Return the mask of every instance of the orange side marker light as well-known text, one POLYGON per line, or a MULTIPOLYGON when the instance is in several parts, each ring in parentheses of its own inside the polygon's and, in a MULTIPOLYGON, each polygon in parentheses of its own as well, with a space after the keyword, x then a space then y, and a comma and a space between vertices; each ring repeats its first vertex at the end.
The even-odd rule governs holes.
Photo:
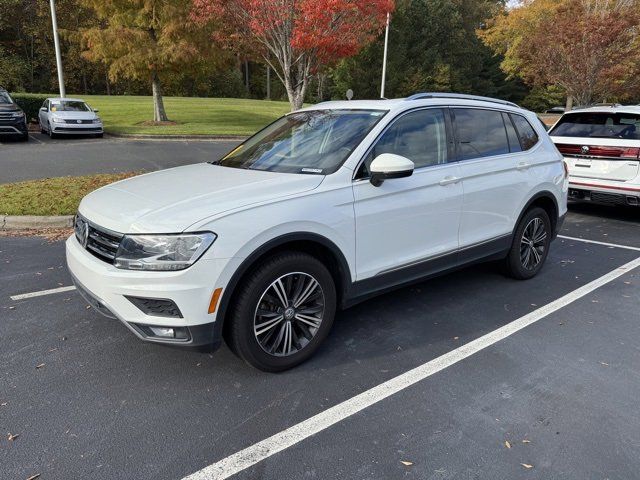
POLYGON ((219 288, 215 289, 212 295, 208 311, 209 314, 215 313, 219 299, 221 295, 223 289, 222 288, 219 288))

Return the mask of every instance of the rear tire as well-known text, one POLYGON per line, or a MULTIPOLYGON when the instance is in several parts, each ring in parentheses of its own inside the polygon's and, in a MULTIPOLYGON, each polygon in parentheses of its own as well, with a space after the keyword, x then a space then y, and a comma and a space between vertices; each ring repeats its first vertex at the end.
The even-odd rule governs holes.
POLYGON ((307 360, 316 352, 330 331, 334 319, 336 307, 336 293, 334 281, 329 271, 318 259, 305 253, 292 251, 280 253, 268 258, 249 274, 238 287, 230 312, 225 338, 230 348, 247 363, 263 371, 278 372, 292 368, 307 360))
POLYGON ((543 266, 548 254, 552 236, 551 223, 547 212, 538 206, 527 211, 518 224, 514 236, 512 245, 508 255, 505 260, 505 269, 507 274, 513 278, 522 280, 529 279, 537 275, 543 266))

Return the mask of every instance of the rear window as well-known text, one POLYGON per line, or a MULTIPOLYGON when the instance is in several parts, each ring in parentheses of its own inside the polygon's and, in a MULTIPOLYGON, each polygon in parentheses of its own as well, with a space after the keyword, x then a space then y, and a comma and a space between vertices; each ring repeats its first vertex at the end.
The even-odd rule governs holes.
POLYGON ((607 138, 615 138, 636 140, 640 139, 640 115, 624 113, 580 112, 582 113, 569 113, 564 115, 556 126, 550 131, 550 135, 566 137, 607 138))

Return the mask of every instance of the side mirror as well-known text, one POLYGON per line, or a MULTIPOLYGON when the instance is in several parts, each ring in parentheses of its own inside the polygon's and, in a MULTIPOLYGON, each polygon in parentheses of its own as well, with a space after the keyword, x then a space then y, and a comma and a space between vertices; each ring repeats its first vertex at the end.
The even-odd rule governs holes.
POLYGON ((42 111, 46 112, 47 110, 47 108, 45 107, 40 107, 40 111, 42 111))
POLYGON ((414 163, 407 158, 399 155, 388 153, 383 153, 376 157, 372 162, 370 166, 370 181, 373 186, 377 187, 381 185, 384 180, 408 177, 412 175, 414 168, 414 163))
POLYGON ((99 109, 93 109, 93 112, 98 113, 99 113, 99 109))

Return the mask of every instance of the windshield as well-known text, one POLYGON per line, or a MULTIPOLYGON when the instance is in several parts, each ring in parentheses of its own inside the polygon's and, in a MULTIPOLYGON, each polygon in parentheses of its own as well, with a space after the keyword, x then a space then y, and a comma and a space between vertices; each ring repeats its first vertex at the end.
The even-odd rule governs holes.
POLYGON ((374 110, 348 110, 314 110, 293 113, 279 119, 256 134, 214 164, 230 167, 278 172, 284 173, 329 174, 337 170, 378 121, 383 117, 386 111, 374 110))
POLYGON ((51 112, 60 111, 79 111, 77 112, 92 111, 86 103, 79 101, 51 101, 51 112))
POLYGON ((7 92, 0 92, 0 104, 13 104, 13 102, 11 98, 7 92))
POLYGON ((575 113, 565 114, 549 134, 553 136, 574 137, 609 138, 615 138, 636 140, 640 139, 640 115, 625 113, 581 112, 583 113, 575 113))

